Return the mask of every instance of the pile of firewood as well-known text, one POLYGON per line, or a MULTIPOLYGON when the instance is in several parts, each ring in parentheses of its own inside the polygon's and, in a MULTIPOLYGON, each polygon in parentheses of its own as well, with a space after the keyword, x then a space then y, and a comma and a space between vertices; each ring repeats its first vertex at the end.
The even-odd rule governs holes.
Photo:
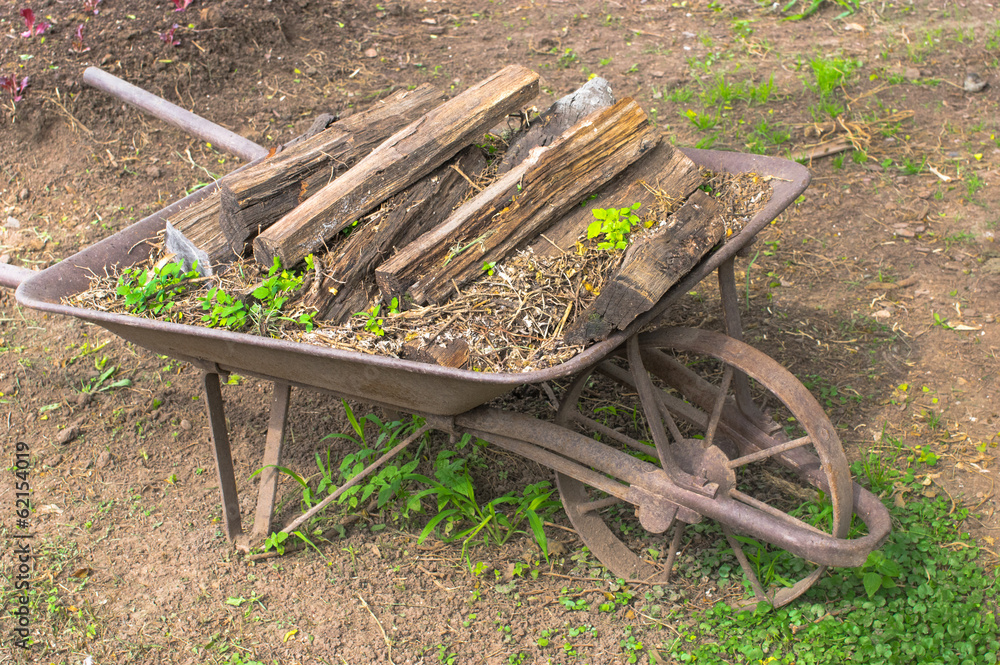
POLYGON ((560 330, 568 343, 584 344, 622 329, 651 306, 727 234, 717 201, 697 188, 705 181, 695 164, 661 137, 633 99, 614 100, 607 82, 597 78, 529 122, 523 110, 538 95, 538 75, 520 66, 509 66, 448 101, 429 84, 394 94, 222 179, 217 191, 168 220, 218 266, 250 256, 266 268, 277 258, 287 268, 314 254, 319 276, 304 303, 317 309, 319 319, 339 324, 375 303, 395 301, 401 309, 446 303, 493 266, 525 248, 542 258, 578 251, 595 216, 586 201, 594 197, 602 207, 627 207, 637 204, 667 212, 662 219, 645 219, 653 226, 627 248, 597 295, 560 330), (502 156, 489 161, 481 142, 494 127, 522 118, 502 156))

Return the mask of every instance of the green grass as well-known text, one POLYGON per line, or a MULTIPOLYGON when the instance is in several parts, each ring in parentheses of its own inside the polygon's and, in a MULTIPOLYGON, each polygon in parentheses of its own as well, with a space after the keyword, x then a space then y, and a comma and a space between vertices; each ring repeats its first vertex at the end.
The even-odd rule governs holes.
POLYGON ((780 609, 760 605, 754 612, 736 610, 723 603, 684 619, 674 640, 659 650, 681 663, 767 663, 795 665, 862 662, 870 665, 904 663, 967 664, 996 663, 1000 642, 1000 629, 992 609, 1000 584, 994 571, 984 572, 976 542, 960 527, 970 511, 956 507, 946 498, 904 500, 901 507, 889 498, 893 488, 909 487, 906 497, 920 497, 922 466, 902 472, 891 469, 897 463, 868 460, 854 464, 855 475, 867 477, 874 491, 883 491, 893 519, 893 531, 881 549, 873 553, 861 569, 833 569, 796 603, 780 609))
POLYGON ((829 98, 838 88, 842 88, 850 79, 855 70, 859 68, 861 63, 856 60, 847 60, 839 58, 816 58, 810 61, 811 68, 815 78, 815 89, 823 99, 829 98))

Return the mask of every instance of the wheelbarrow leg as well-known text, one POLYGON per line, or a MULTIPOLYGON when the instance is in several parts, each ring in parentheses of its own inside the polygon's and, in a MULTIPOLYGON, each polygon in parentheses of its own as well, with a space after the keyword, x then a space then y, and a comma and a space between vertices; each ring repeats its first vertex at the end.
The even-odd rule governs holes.
MULTIPOLYGON (((739 300, 735 283, 734 256, 720 265, 718 269, 718 278, 723 309, 723 316, 728 336, 738 341, 743 342, 743 336, 739 306, 739 300)), ((747 375, 743 371, 736 370, 733 377, 733 391, 741 411, 748 416, 763 422, 763 417, 752 399, 747 375)))
POLYGON ((205 371, 202 376, 207 410, 221 495, 225 530, 227 537, 232 541, 242 534, 242 530, 239 503, 229 440, 218 374, 205 371))
POLYGON ((257 541, 261 538, 265 538, 271 533, 273 513, 278 479, 278 470, 287 420, 290 396, 290 385, 275 381, 265 451, 262 464, 263 468, 260 474, 260 483, 257 504, 251 536, 251 541, 257 541))

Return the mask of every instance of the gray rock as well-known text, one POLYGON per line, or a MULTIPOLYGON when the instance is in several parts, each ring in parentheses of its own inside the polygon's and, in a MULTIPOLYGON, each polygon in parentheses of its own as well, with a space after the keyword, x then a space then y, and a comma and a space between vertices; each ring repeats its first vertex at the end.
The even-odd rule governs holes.
POLYGON ((967 92, 974 93, 981 92, 988 84, 984 78, 976 72, 969 71, 966 75, 963 86, 963 89, 967 92))
POLYGON ((995 275, 1000 275, 1000 258, 990 258, 982 264, 982 272, 986 274, 995 275))

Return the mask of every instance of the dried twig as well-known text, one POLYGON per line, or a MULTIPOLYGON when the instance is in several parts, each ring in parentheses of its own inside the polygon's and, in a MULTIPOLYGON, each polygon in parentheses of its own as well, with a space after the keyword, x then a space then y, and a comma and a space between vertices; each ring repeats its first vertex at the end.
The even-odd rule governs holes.
POLYGON ((362 596, 358 595, 357 597, 375 621, 386 645, 388 650, 387 658, 390 665, 395 665, 392 659, 392 645, 381 623, 368 604, 362 596))

